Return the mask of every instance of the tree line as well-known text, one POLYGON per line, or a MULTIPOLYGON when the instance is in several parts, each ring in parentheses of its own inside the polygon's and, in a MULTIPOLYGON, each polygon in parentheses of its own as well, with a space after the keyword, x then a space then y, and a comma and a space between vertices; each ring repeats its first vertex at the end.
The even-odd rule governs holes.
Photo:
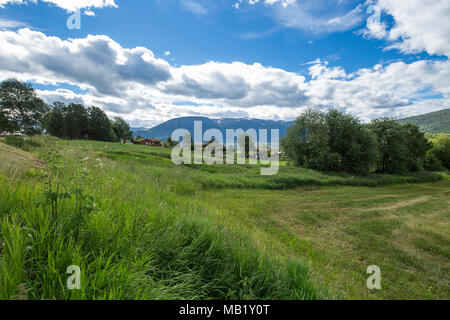
POLYGON ((104 112, 100 108, 93 106, 87 108, 80 104, 71 103, 67 105, 61 102, 55 102, 52 108, 45 116, 43 120, 44 126, 50 135, 68 139, 78 139, 87 138, 92 140, 105 141, 115 141, 131 139, 132 133, 127 122, 121 118, 117 117, 111 121, 104 112))
MULTIPOLYGON (((286 136, 282 139, 281 146, 290 162, 296 165, 312 169, 326 171, 343 171, 363 175, 374 173, 399 174, 424 170, 436 171, 450 168, 450 136, 445 134, 428 137, 416 125, 409 123, 403 124, 391 119, 378 119, 366 124, 359 119, 349 114, 345 114, 334 109, 325 112, 309 109, 297 118, 295 124, 288 129, 286 136)), ((94 106, 85 108, 82 104, 55 102, 50 107, 38 96, 32 86, 14 79, 10 79, 0 83, 0 131, 20 131, 28 135, 41 134, 45 129, 51 135, 67 139, 80 139, 85 138, 102 141, 115 141, 131 139, 132 133, 127 122, 121 118, 109 119, 102 109, 94 106)), ((251 142, 245 140, 246 147, 251 142)), ((247 156, 250 150, 246 148, 247 156)))
POLYGON ((29 84, 23 83, 14 79, 10 79, 0 83, 0 131, 7 131, 12 132, 19 131, 29 135, 41 134, 45 129, 51 135, 66 139, 80 139, 85 138, 102 141, 115 141, 131 139, 132 133, 127 122, 118 116, 111 121, 102 109, 94 106, 88 108, 81 104, 71 103, 67 105, 61 102, 55 102, 50 106, 46 104, 42 99, 38 97, 33 87, 29 84))
POLYGON ((409 123, 401 124, 391 119, 377 119, 367 124, 363 123, 360 119, 349 114, 345 114, 335 109, 326 112, 310 109, 298 117, 294 125, 289 128, 281 144, 287 158, 295 165, 322 171, 342 171, 362 175, 373 173, 401 174, 426 170, 441 170, 445 168, 449 169, 450 137, 442 134, 436 141, 430 141, 417 125, 409 123))

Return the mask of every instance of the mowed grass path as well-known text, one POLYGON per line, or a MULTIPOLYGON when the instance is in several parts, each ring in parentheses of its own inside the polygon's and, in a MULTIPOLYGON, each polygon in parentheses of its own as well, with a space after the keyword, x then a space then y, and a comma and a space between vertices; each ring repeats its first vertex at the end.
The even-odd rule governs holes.
POLYGON ((218 192, 204 192, 201 197, 210 199, 235 219, 235 223, 248 226, 247 230, 259 245, 272 254, 288 258, 299 257, 310 263, 316 275, 337 294, 349 299, 450 299, 450 178, 434 183, 386 186, 374 188, 368 187, 310 187, 284 191, 229 190, 218 192), (382 290, 367 290, 366 281, 368 276, 365 271, 369 265, 379 265, 382 273, 382 290))

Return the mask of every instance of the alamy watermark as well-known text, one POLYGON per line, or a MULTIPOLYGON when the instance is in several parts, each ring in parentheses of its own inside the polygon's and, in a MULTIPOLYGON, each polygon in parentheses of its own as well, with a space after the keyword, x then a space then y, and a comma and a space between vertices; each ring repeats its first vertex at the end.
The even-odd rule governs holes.
POLYGON ((82 10, 78 9, 71 15, 67 18, 66 25, 69 30, 71 30, 75 29, 80 30, 81 28, 81 11, 82 10))
POLYGON ((270 129, 270 144, 268 140, 268 129, 249 129, 245 131, 242 129, 226 129, 226 143, 224 143, 224 137, 222 131, 218 129, 209 129, 203 133, 203 126, 202 121, 194 121, 194 133, 193 140, 190 132, 186 129, 178 129, 173 132, 171 137, 172 141, 182 141, 173 148, 171 156, 173 163, 177 165, 186 164, 195 164, 220 165, 227 164, 232 165, 237 163, 243 165, 247 164, 254 165, 261 164, 261 175, 274 175, 278 173, 279 169, 279 129, 270 129), (206 145, 204 141, 210 141, 206 145))
POLYGON ((368 26, 372 24, 380 25, 381 23, 381 9, 379 6, 375 5, 369 5, 367 9, 367 13, 372 14, 372 15, 368 17, 367 22, 367 24, 368 26))
POLYGON ((79 266, 75 265, 72 265, 67 268, 66 273, 71 275, 67 278, 67 288, 70 290, 80 290, 81 288, 81 270, 79 266))
POLYGON ((376 265, 372 265, 367 268, 367 274, 371 274, 370 275, 367 280, 367 287, 370 291, 375 289, 380 290, 381 288, 381 268, 376 265))

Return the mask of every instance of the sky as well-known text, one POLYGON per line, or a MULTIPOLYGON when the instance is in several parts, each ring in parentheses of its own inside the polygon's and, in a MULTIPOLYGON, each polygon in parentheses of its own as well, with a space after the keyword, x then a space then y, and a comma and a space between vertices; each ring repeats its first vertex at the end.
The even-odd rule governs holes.
POLYGON ((231 0, 0 0, 0 81, 10 78, 30 82, 49 105, 55 101, 82 103, 88 106, 100 106, 110 117, 121 116, 134 127, 151 127, 173 118, 184 116, 205 116, 213 118, 255 118, 281 120, 292 120, 309 107, 323 110, 335 108, 359 117, 364 121, 382 117, 401 118, 449 108, 450 97, 450 1, 446 0, 231 0))

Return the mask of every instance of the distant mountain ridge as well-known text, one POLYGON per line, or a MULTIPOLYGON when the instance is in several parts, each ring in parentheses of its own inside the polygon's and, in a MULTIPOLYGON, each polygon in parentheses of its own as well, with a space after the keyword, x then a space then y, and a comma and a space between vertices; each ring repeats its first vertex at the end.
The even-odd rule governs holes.
MULTIPOLYGON (((251 128, 256 130, 263 129, 269 130, 269 141, 270 139, 270 129, 280 129, 280 138, 285 136, 288 127, 295 123, 294 121, 268 120, 248 118, 230 118, 216 119, 205 117, 181 117, 169 120, 150 129, 142 128, 131 128, 135 137, 139 135, 145 138, 156 138, 161 140, 165 140, 177 129, 187 129, 193 136, 194 132, 194 121, 202 121, 203 133, 209 129, 219 129, 222 133, 225 140, 226 136, 226 129, 242 129, 245 131, 251 128)), ((443 110, 422 115, 401 119, 397 120, 401 123, 412 123, 416 124, 424 131, 428 133, 445 133, 450 134, 450 109, 443 110)))
POLYGON ((268 138, 270 141, 270 129, 280 129, 280 138, 285 136, 287 128, 295 122, 293 121, 282 121, 242 118, 233 118, 213 119, 205 117, 183 117, 170 120, 150 129, 136 128, 131 128, 134 136, 140 135, 145 138, 155 138, 165 140, 177 129, 187 129, 193 137, 194 131, 194 121, 202 121, 203 134, 207 129, 219 129, 222 133, 225 140, 226 137, 226 129, 242 129, 245 131, 251 128, 256 130, 263 129, 268 129, 268 138))
POLYGON ((418 125, 424 132, 431 133, 445 133, 450 134, 450 108, 439 111, 417 116, 401 119, 397 120, 401 123, 412 123, 418 125))

